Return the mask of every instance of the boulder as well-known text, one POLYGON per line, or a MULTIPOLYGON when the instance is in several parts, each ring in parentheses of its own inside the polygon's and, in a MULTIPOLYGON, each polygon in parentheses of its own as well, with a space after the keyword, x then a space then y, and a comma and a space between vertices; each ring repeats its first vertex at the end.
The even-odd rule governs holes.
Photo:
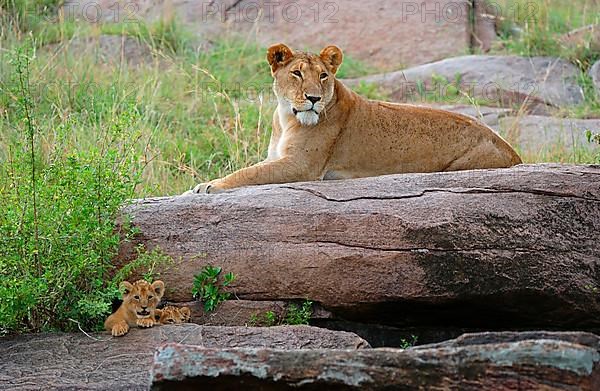
POLYGON ((482 100, 481 104, 491 106, 512 107, 516 105, 525 105, 528 110, 537 113, 546 113, 554 108, 575 105, 582 102, 583 96, 581 89, 577 82, 579 71, 574 65, 563 59, 548 57, 533 57, 472 55, 452 58, 395 72, 373 75, 345 81, 352 87, 362 82, 379 86, 380 92, 389 96, 393 100, 398 102, 413 101, 423 101, 425 97, 433 95, 438 100, 443 99, 462 98, 462 95, 456 95, 454 86, 458 86, 467 95, 482 100))
POLYGON ((343 0, 332 2, 317 2, 310 0, 287 0, 276 2, 260 2, 252 0, 183 1, 160 0, 156 1, 144 0, 134 2, 107 0, 67 0, 64 5, 65 13, 94 23, 100 21, 110 22, 141 19, 150 21, 175 16, 202 37, 210 39, 229 33, 253 39, 264 47, 279 42, 284 42, 298 49, 321 50, 325 45, 337 44, 349 55, 381 70, 395 70, 407 66, 426 63, 447 57, 467 53, 470 45, 469 0, 429 0, 399 3, 393 0, 367 0, 363 1, 343 0))
POLYGON ((562 151, 567 156, 577 153, 592 153, 600 150, 599 144, 588 142, 586 134, 587 130, 600 130, 600 119, 576 119, 529 115, 523 116, 507 116, 500 118, 497 128, 513 145, 517 145, 524 156, 543 156, 550 152, 562 151))
POLYGON ((600 51, 600 24, 592 24, 576 29, 565 34, 559 38, 559 42, 564 46, 571 49, 587 49, 598 52, 600 51))
POLYGON ((293 326, 264 328, 240 327, 211 327, 188 324, 182 324, 141 329, 134 328, 124 337, 113 338, 107 333, 96 333, 92 335, 55 333, 19 336, 0 339, 0 388, 20 390, 61 389, 94 390, 147 390, 150 386, 150 375, 153 353, 163 343, 174 342, 203 346, 209 348, 253 347, 266 347, 278 349, 358 349, 370 347, 365 341, 351 333, 339 332, 305 326, 293 326))
POLYGON ((149 249, 158 246, 175 261, 157 270, 167 287, 166 300, 180 302, 190 301, 193 276, 209 263, 237 276, 229 289, 243 300, 311 300, 320 304, 338 318, 359 322, 414 327, 443 324, 447 327, 510 328, 563 327, 592 328, 600 326, 600 297, 596 292, 600 287, 600 166, 542 164, 517 166, 507 169, 395 175, 349 180, 268 185, 242 188, 215 195, 194 195, 140 200, 122 210, 140 232, 132 241, 122 243, 116 265, 126 264, 137 256, 136 247, 142 245, 149 249))
POLYGON ((593 83, 598 97, 600 97, 600 61, 596 61, 590 69, 588 74, 592 80, 593 83))
POLYGON ((76 37, 63 43, 49 45, 47 49, 55 51, 62 51, 71 53, 75 53, 79 55, 85 53, 92 56, 98 62, 107 64, 137 66, 143 64, 151 64, 156 60, 151 49, 148 44, 144 43, 137 39, 132 37, 117 35, 101 35, 89 37, 76 37))
POLYGON ((378 390, 401 389, 520 390, 597 390, 600 386, 600 337, 583 333, 551 333, 541 332, 523 334, 502 333, 471 335, 441 344, 402 350, 397 349, 335 350, 281 350, 254 348, 230 349, 214 349, 170 343, 160 347, 154 357, 152 390, 186 390, 191 389, 230 390, 242 387, 246 390, 378 390))

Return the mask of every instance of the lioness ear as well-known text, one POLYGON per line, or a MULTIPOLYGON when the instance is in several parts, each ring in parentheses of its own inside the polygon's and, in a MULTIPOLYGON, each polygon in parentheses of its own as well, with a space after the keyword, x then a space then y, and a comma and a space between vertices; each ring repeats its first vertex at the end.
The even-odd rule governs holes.
POLYGON ((160 299, 163 296, 164 292, 164 284, 162 281, 158 280, 152 283, 152 287, 160 299))
POLYGON ((123 292, 123 295, 127 295, 132 292, 132 291, 134 288, 132 284, 127 281, 123 281, 120 285, 120 290, 124 291, 123 292))
POLYGON ((271 69, 273 75, 277 69, 283 65, 293 57, 293 53, 290 48, 283 44, 277 44, 268 48, 267 55, 267 60, 271 68, 271 69))
POLYGON ((343 60, 343 55, 341 50, 337 46, 328 46, 323 49, 320 53, 320 58, 322 59, 326 66, 328 66, 332 73, 336 73, 343 60))

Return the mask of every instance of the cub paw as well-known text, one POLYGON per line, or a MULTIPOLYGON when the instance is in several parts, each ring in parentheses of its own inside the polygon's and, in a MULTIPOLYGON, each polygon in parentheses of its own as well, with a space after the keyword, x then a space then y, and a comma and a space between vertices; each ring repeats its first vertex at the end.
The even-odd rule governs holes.
POLYGON ((154 320, 151 318, 144 318, 140 319, 137 319, 136 322, 137 326, 143 328, 148 328, 153 326, 154 324, 154 320))
POLYGON ((113 326, 111 330, 111 334, 116 337, 125 335, 129 330, 129 326, 124 322, 120 323, 118 323, 113 326))

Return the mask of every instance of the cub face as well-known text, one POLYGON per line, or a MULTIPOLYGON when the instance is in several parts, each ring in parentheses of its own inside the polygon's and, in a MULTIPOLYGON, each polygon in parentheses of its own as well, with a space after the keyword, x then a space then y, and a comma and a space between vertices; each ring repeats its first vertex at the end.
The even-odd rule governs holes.
POLYGON ((132 284, 126 281, 122 282, 121 286, 124 291, 123 296, 123 305, 129 310, 135 313, 137 319, 151 318, 164 293, 164 282, 157 280, 151 284, 144 280, 138 280, 132 284))
POLYGON ((333 97, 335 84, 335 75, 342 62, 343 55, 340 49, 335 46, 328 46, 323 49, 318 56, 313 54, 300 52, 294 53, 290 48, 283 44, 279 44, 269 47, 267 57, 274 80, 273 89, 278 99, 279 110, 285 111, 279 115, 293 115, 304 126, 313 126, 317 124, 323 112, 333 97))
POLYGON ((156 309, 154 315, 156 323, 161 324, 174 324, 185 323, 190 322, 191 318, 191 310, 187 307, 183 307, 167 306, 162 309, 156 309))

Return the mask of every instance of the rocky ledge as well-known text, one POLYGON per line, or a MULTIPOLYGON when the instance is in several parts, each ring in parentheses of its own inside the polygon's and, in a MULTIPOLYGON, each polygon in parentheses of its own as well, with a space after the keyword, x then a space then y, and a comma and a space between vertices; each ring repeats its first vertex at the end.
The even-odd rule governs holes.
POLYGON ((0 339, 0 390, 70 389, 75 390, 146 390, 150 388, 150 375, 154 351, 164 343, 181 343, 208 348, 258 347, 278 349, 360 349, 369 347, 368 343, 352 333, 338 332, 307 326, 293 326, 262 328, 250 327, 215 327, 182 324, 156 327, 149 329, 132 329, 126 336, 115 338, 106 333, 95 333, 91 335, 58 333, 29 335, 0 339))
POLYGON ((402 389, 519 390, 597 390, 600 385, 600 340, 595 334, 531 332, 527 333, 493 333, 469 334, 448 342, 403 350, 397 349, 335 350, 280 350, 260 348, 243 348, 217 349, 171 343, 160 347, 154 356, 153 390, 209 389, 214 391, 238 389, 251 390, 379 390, 402 389))

